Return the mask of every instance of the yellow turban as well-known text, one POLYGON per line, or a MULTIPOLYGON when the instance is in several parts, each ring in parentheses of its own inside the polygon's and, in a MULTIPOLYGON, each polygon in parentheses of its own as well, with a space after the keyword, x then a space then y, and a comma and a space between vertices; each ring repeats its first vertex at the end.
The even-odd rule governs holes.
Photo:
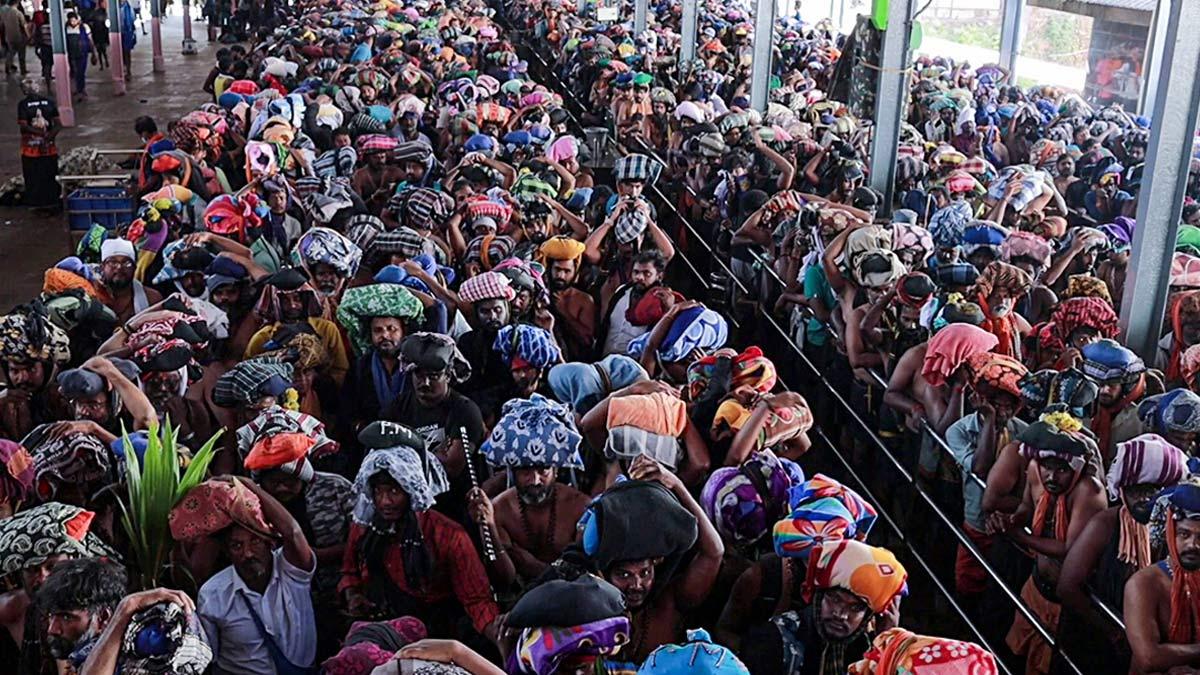
POLYGON ((559 260, 574 260, 582 256, 586 248, 585 244, 571 237, 559 235, 546 240, 540 247, 539 252, 544 259, 559 260))

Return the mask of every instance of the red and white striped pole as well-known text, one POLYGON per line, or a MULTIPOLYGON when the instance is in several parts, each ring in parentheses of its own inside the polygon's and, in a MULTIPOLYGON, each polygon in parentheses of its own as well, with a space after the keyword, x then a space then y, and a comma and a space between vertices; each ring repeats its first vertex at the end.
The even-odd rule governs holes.
POLYGON ((53 57, 52 75, 54 80, 55 103, 58 110, 61 123, 66 127, 73 127, 75 123, 72 98, 72 89, 70 67, 66 46, 65 19, 62 0, 49 0, 51 36, 53 57))
POLYGON ((153 72, 157 73, 161 73, 165 71, 165 63, 163 52, 161 29, 161 17, 162 11, 161 4, 161 0, 151 0, 151 4, 152 24, 151 29, 153 60, 153 72))
POLYGON ((110 40, 109 55, 110 68, 113 81, 113 91, 116 96, 123 96, 126 92, 126 86, 124 76, 123 42, 121 24, 120 0, 108 0, 107 10, 110 40))

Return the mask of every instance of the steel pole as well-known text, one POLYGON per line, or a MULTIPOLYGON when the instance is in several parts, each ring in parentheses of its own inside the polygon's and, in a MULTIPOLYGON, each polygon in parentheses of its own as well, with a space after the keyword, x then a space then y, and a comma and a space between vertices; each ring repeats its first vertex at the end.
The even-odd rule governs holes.
POLYGON ((1138 199, 1137 220, 1121 309, 1121 327, 1128 346, 1150 363, 1154 362, 1167 301, 1171 266, 1189 172, 1193 139, 1200 110, 1200 79, 1195 76, 1200 70, 1200 4, 1194 0, 1162 0, 1159 11, 1169 11, 1168 28, 1163 37, 1161 72, 1181 74, 1177 77, 1161 77, 1146 85, 1156 87, 1146 164, 1138 199))
POLYGON ((115 96, 121 96, 126 93, 125 72, 123 56, 123 43, 121 27, 120 8, 119 0, 108 0, 107 14, 108 18, 110 40, 109 53, 110 68, 113 81, 113 88, 115 96))
POLYGON ((1143 75, 1143 80, 1140 93, 1139 112, 1144 115, 1149 115, 1153 109, 1156 101, 1157 83, 1161 75, 1162 52, 1168 30, 1168 26, 1170 14, 1169 7, 1169 0, 1160 0, 1156 6, 1151 23, 1142 71, 1143 75))
POLYGON ((1016 83, 1017 60, 1024 33, 1024 16, 1026 0, 1004 0, 1002 10, 1002 21, 1000 41, 999 63, 1010 73, 1009 82, 1016 83))
POLYGON ((165 72, 165 62, 163 54, 163 50, 161 30, 161 17, 162 13, 161 0, 151 0, 150 3, 152 19, 151 33, 152 41, 153 65, 153 72, 158 73, 165 72))
POLYGON ((63 126, 70 127, 75 125, 75 121, 72 98, 71 70, 66 46, 65 17, 62 0, 49 0, 53 63, 52 74, 54 81, 55 102, 63 126))
POLYGON ((775 0, 756 0, 755 5, 754 34, 751 69, 751 84, 750 97, 751 107, 765 113, 767 106, 770 80, 772 73, 772 60, 775 36, 774 31, 776 8, 775 0))
POLYGON ((915 0, 892 0, 888 8, 888 23, 883 38, 875 101, 875 126, 870 161, 870 185, 884 196, 880 209, 882 214, 890 214, 892 209, 897 156, 901 127, 905 116, 909 91, 910 41, 915 0))
POLYGON ((646 30, 648 21, 648 6, 649 0, 635 0, 634 32, 636 37, 646 30))
POLYGON ((698 0, 682 0, 681 27, 680 65, 691 62, 695 59, 697 50, 698 10, 698 0))

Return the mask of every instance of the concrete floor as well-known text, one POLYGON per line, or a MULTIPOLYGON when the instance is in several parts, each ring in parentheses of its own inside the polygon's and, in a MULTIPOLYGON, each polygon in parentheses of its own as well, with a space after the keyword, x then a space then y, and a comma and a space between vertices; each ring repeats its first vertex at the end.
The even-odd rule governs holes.
MULTIPOLYGON (((193 21, 193 37, 197 40, 198 54, 186 56, 179 53, 183 32, 182 18, 178 15, 164 17, 162 32, 166 70, 162 73, 152 73, 151 36, 139 36, 132 57, 132 79, 124 96, 114 96, 110 72, 89 65, 88 76, 89 101, 75 104, 76 126, 62 131, 57 139, 62 154, 73 148, 88 145, 102 149, 126 149, 138 147, 138 140, 133 131, 133 120, 140 115, 152 115, 162 127, 208 100, 200 88, 214 62, 218 43, 208 43, 205 25, 202 21, 193 21)), ((20 208, 0 208, 0 313, 5 313, 14 305, 28 301, 40 291, 43 271, 71 252, 73 243, 63 217, 40 217, 20 208)), ((19 134, 15 119, 15 109, 21 97, 18 75, 10 75, 0 80, 0 119, 8 120, 0 126, 0 182, 20 173, 19 134)), ((27 52, 27 62, 31 70, 40 66, 31 49, 27 52)))

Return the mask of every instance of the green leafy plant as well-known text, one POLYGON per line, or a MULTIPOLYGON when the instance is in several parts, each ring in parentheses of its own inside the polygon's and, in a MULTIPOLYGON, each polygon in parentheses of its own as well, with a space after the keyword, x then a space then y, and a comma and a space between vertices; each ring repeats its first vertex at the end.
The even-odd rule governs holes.
POLYGON ((143 458, 140 462, 127 432, 122 431, 125 454, 126 501, 119 501, 123 510, 122 523, 130 541, 130 548, 137 572, 137 583, 142 590, 157 587, 174 543, 169 530, 169 515, 174 506, 194 487, 204 480, 214 455, 214 445, 222 432, 215 433, 192 458, 186 469, 182 469, 177 442, 178 432, 167 419, 164 427, 152 423, 148 431, 148 445, 143 458))

